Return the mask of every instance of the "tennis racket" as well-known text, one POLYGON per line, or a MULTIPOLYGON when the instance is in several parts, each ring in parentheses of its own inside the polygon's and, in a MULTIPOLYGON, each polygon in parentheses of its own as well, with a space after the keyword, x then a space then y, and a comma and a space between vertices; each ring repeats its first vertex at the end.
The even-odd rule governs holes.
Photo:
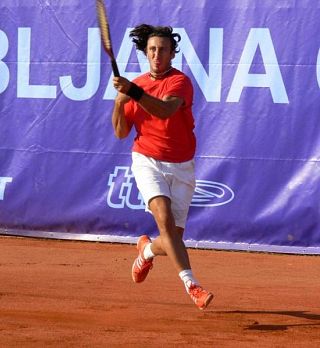
POLYGON ((110 33, 108 19, 105 6, 103 0, 96 0, 96 4, 97 14, 100 30, 101 36, 101 40, 104 48, 106 52, 109 56, 111 60, 111 62, 113 73, 115 77, 119 77, 120 76, 116 60, 113 52, 110 33))

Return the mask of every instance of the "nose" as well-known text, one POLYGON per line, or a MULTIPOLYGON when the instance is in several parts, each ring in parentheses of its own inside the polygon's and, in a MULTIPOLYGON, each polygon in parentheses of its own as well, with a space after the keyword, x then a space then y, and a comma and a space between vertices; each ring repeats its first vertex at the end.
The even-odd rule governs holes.
POLYGON ((154 52, 155 59, 156 58, 159 56, 159 51, 157 48, 154 52))

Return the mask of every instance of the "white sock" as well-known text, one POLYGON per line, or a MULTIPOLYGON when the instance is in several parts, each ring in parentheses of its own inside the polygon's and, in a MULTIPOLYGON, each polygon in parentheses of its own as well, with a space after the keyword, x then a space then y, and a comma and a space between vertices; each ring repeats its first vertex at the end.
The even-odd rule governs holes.
POLYGON ((199 284, 197 280, 194 277, 191 269, 186 269, 188 270, 184 270, 179 273, 179 276, 183 282, 185 286, 187 292, 189 293, 189 291, 188 291, 191 284, 199 284))
POLYGON ((155 257, 156 255, 152 252, 151 248, 151 244, 153 243, 148 243, 144 249, 143 253, 143 257, 147 260, 155 257))

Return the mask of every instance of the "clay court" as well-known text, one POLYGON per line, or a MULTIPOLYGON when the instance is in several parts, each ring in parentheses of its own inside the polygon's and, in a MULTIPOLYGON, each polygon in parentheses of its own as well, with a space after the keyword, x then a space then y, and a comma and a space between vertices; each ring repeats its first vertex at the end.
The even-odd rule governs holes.
POLYGON ((213 291, 216 296, 207 311, 199 311, 185 293, 182 283, 175 274, 168 259, 164 257, 156 259, 154 267, 146 281, 141 284, 134 284, 131 279, 131 263, 137 253, 133 245, 7 237, 1 237, 0 272, 0 347, 198 347, 320 347, 320 258, 316 256, 303 256, 189 249, 195 273, 205 287, 213 291))

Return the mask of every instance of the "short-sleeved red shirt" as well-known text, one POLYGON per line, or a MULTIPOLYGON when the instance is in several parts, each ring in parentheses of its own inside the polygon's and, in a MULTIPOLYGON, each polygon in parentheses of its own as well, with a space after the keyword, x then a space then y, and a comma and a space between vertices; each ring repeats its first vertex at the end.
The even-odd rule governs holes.
POLYGON ((130 126, 134 125, 137 133, 134 142, 132 150, 158 160, 177 163, 187 161, 194 157, 196 145, 196 139, 193 131, 194 127, 194 120, 192 112, 193 94, 193 87, 189 78, 184 74, 178 70, 173 68, 166 76, 160 79, 153 80, 148 73, 142 75, 134 80, 134 83, 143 88, 146 93, 161 99, 165 96, 176 96, 181 98, 185 101, 180 108, 172 115, 166 119, 161 119, 148 113, 140 107, 138 103, 133 100, 125 104, 125 114, 127 122, 130 126))

